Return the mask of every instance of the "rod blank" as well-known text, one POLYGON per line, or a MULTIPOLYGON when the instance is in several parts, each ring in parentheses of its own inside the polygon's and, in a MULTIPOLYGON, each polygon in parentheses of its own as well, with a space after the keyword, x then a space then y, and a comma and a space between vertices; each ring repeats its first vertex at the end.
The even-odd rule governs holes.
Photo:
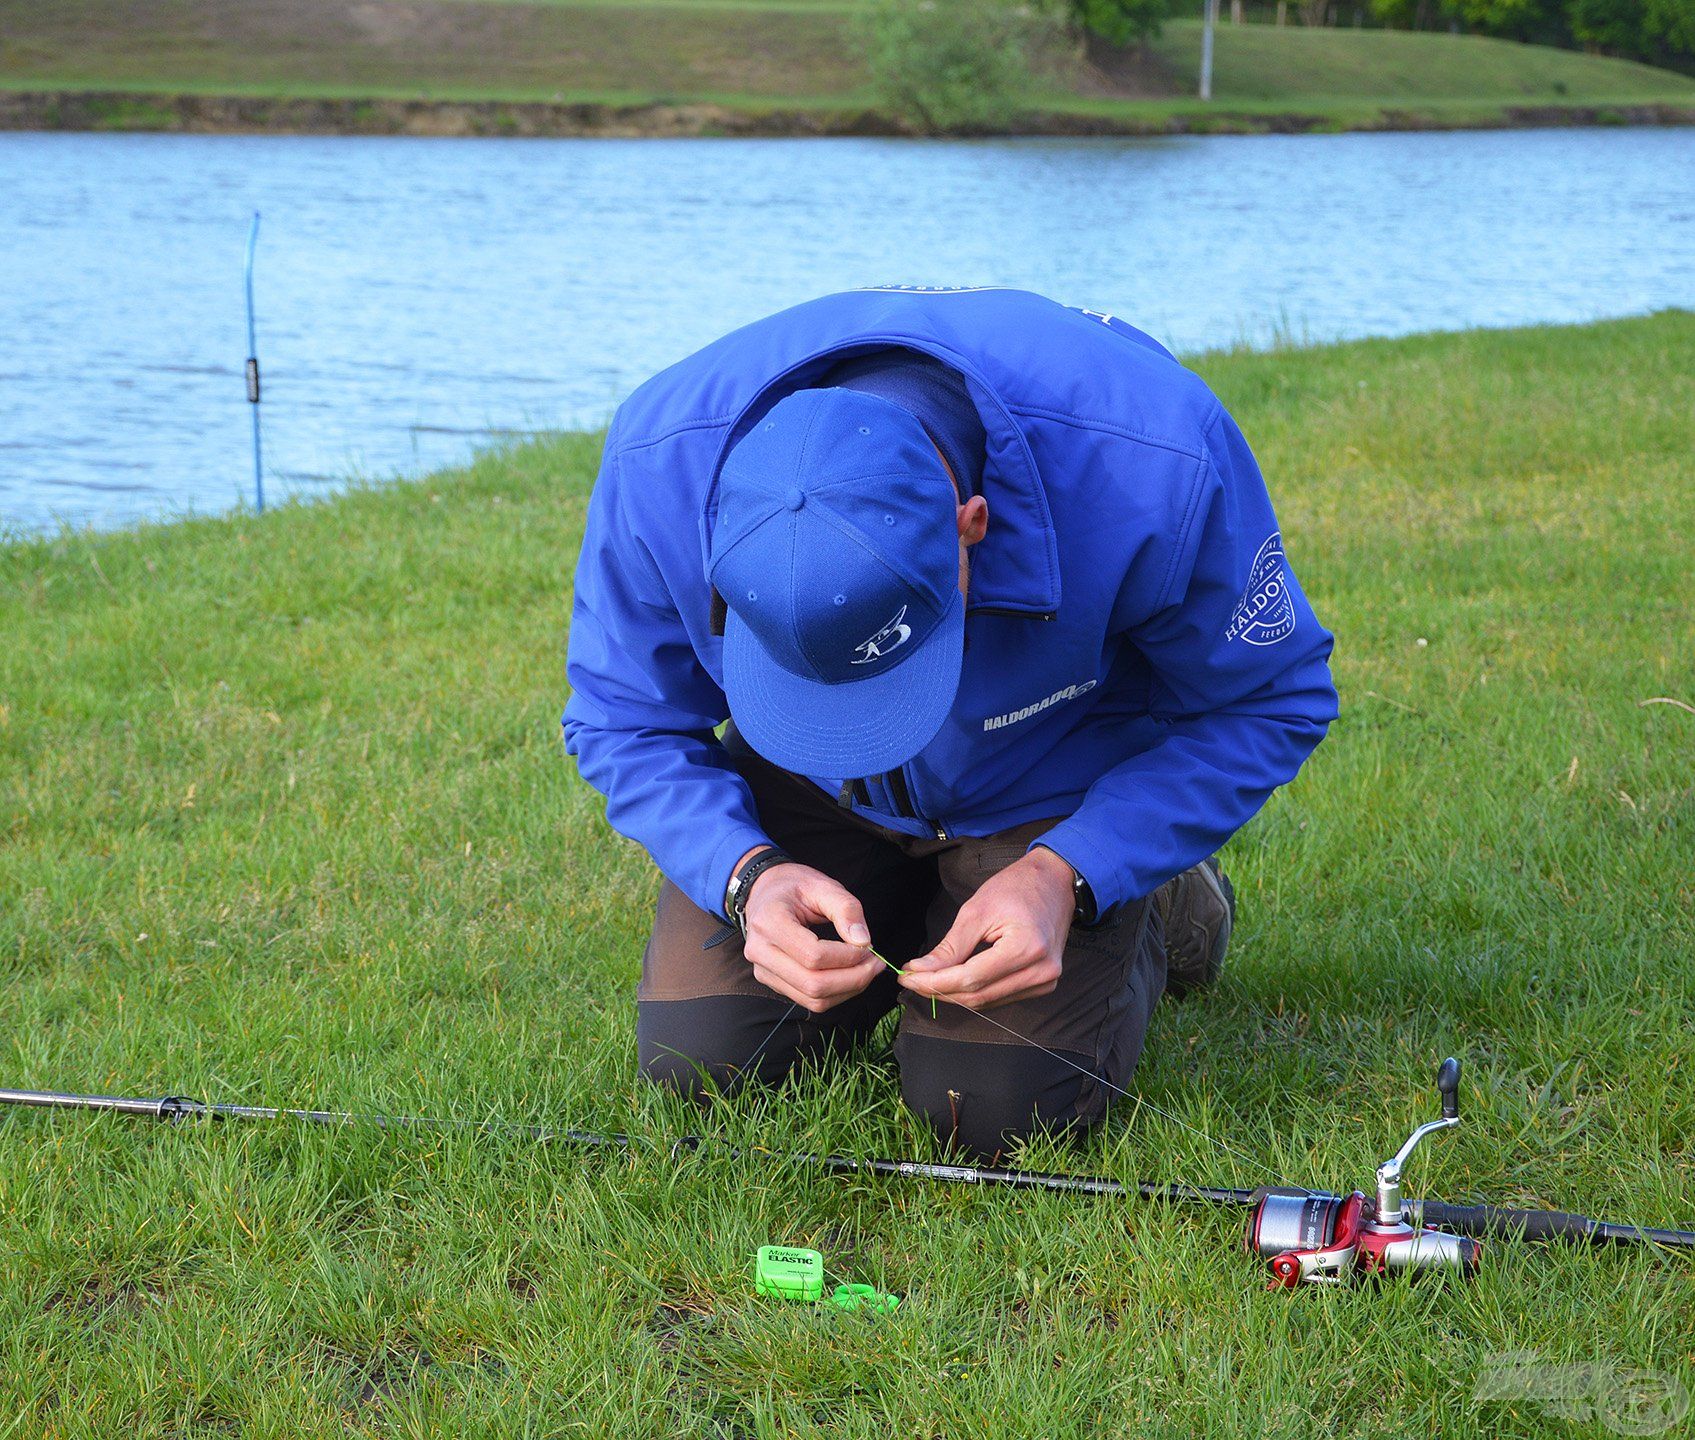
MULTIPOLYGON (((367 1125, 385 1129, 453 1130, 514 1136, 532 1141, 601 1149, 629 1150, 635 1143, 628 1135, 517 1124, 212 1103, 181 1096, 146 1098, 0 1088, 0 1106, 117 1114, 179 1122, 202 1119, 286 1120, 320 1126, 367 1125)), ((672 1145, 673 1154, 711 1146, 725 1153, 845 1174, 870 1174, 943 1183, 1116 1197, 1135 1197, 1167 1203, 1235 1207, 1252 1206, 1265 1191, 1079 1176, 970 1165, 743 1149, 687 1135, 672 1145)), ((1532 1242, 1571 1241, 1595 1245, 1641 1245, 1695 1251, 1695 1232, 1602 1221, 1564 1211, 1519 1210, 1488 1205, 1459 1205, 1433 1199, 1406 1202, 1407 1217, 1415 1224, 1430 1224, 1467 1236, 1517 1238, 1532 1242)))

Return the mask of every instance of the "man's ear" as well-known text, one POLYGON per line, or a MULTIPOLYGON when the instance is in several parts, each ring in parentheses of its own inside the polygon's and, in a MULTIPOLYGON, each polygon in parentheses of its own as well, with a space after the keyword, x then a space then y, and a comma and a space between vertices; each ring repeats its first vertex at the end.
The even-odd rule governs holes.
POLYGON ((989 514, 986 500, 981 496, 974 496, 957 508, 957 526, 960 539, 968 546, 974 545, 982 540, 987 533, 989 514))

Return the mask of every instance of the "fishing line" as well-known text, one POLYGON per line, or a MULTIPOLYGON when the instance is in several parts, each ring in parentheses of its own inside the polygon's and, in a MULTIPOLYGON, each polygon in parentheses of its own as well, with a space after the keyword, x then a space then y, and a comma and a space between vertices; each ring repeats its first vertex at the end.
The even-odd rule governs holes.
MULTIPOLYGON (((1270 1164, 1187 1122, 1172 1112, 1115 1084, 1104 1076, 1045 1046, 982 1010, 972 1011, 955 1001, 944 1001, 967 1011, 1016 1039, 1075 1071, 1140 1108, 1145 1108, 1220 1151, 1245 1162, 1283 1186, 1289 1186, 1287 1179, 1270 1164)), ((749 1071, 759 1056, 798 1007, 798 1002, 791 1001, 786 1012, 740 1069, 744 1073, 749 1071)), ((905 976, 906 972, 869 945, 863 947, 897 976, 905 976)), ((939 997, 932 995, 930 999, 933 1020, 937 1015, 939 997)))
POLYGON ((791 1001, 788 1008, 759 1044, 752 1054, 739 1068, 742 1073, 748 1073, 771 1041, 794 1014, 799 1002, 791 1001))
MULTIPOLYGON (((1032 1039, 982 1010, 970 1012, 1021 1042, 1056 1060, 1140 1107, 1144 1107, 1218 1149, 1246 1162, 1276 1180, 1279 1185, 1288 1185, 1287 1180, 1269 1164, 1186 1122, 1171 1112, 1116 1085, 1105 1077, 1032 1039)), ((906 972, 868 945, 869 952, 898 976, 905 976, 906 972)), ((932 1019, 936 1019, 938 996, 927 997, 931 1000, 932 1019)), ((946 1001, 964 1009, 957 1001, 946 1001)))
POLYGON ((1242 1160, 1269 1175, 1280 1185, 1288 1185, 1286 1179, 1269 1164, 1186 1122, 1173 1113, 1140 1096, 1135 1095, 1061 1053, 1047 1047, 998 1020, 984 1010, 970 1012, 1025 1044, 1056 1060, 1128 1100, 1137 1107, 1144 1107, 1217 1148, 1242 1160))

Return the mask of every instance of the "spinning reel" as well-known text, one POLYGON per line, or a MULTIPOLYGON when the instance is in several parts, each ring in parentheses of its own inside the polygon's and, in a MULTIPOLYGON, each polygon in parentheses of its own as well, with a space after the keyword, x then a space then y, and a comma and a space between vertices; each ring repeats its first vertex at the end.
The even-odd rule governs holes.
POLYGON ((1467 1277, 1477 1272, 1482 1246, 1474 1239, 1421 1224, 1422 1202, 1401 1200, 1403 1166, 1425 1136, 1458 1124, 1459 1060, 1443 1060, 1436 1077, 1443 1117, 1417 1127, 1397 1152, 1377 1168, 1375 1205, 1359 1190, 1345 1196, 1275 1188, 1258 1191, 1249 1216, 1245 1248, 1267 1258, 1272 1288, 1311 1283, 1342 1283, 1354 1276, 1406 1270, 1447 1270, 1467 1277))

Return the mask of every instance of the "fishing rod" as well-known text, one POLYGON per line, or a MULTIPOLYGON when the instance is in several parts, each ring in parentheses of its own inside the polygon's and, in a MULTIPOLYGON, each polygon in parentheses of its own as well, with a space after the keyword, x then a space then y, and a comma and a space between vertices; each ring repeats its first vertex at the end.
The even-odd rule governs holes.
MULTIPOLYGON (((1340 1283, 1351 1278, 1402 1271, 1442 1270, 1469 1277, 1481 1263, 1481 1239, 1493 1237, 1695 1251, 1695 1232, 1604 1221, 1569 1212, 1401 1198, 1401 1181, 1409 1157, 1426 1136, 1458 1124, 1459 1061, 1449 1058, 1437 1073, 1442 1116, 1415 1129, 1395 1155, 1378 1166, 1374 1197, 1357 1190, 1345 1195, 1286 1186, 1245 1189, 1113 1179, 964 1164, 745 1149, 699 1136, 684 1136, 671 1146, 673 1156, 706 1148, 839 1174, 874 1175, 942 1183, 1243 1209, 1247 1211, 1245 1248, 1265 1260, 1272 1287, 1340 1283)), ((640 1143, 628 1135, 499 1122, 211 1103, 177 1095, 150 1098, 0 1089, 0 1105, 150 1118, 173 1123, 214 1119, 286 1121, 316 1125, 504 1134, 538 1143, 628 1152, 640 1143)))

